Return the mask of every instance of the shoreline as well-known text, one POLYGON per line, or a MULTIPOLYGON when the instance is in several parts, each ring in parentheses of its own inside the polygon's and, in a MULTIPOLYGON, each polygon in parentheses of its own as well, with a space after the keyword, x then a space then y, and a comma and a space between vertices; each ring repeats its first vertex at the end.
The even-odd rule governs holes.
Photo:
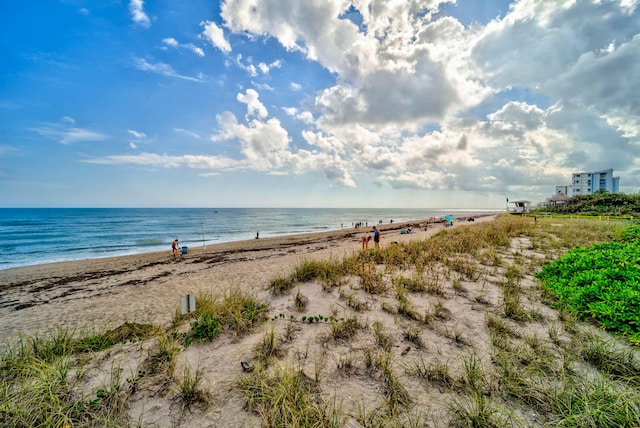
MULTIPOLYGON (((346 227, 335 229, 330 229, 323 231, 285 234, 276 236, 262 237, 258 240, 254 239, 244 239, 212 243, 207 244, 197 243, 192 246, 188 246, 188 251, 206 251, 217 248, 222 249, 227 246, 238 250, 247 247, 256 247, 255 243, 272 243, 277 245, 281 240, 295 242, 299 240, 313 239, 315 237, 320 238, 323 236, 328 236, 345 237, 353 234, 361 233, 365 230, 371 230, 374 225, 379 227, 381 231, 390 230, 398 230, 409 225, 418 225, 437 224, 440 222, 430 219, 413 220, 390 223, 372 224, 368 226, 361 226, 360 228, 346 227)), ((104 260, 125 258, 132 257, 142 257, 170 253, 170 250, 150 250, 123 254, 81 258, 66 260, 48 261, 18 266, 4 268, 0 268, 0 291, 3 287, 3 277, 5 273, 10 274, 22 269, 27 268, 45 267, 65 263, 76 263, 85 262, 93 260, 104 260)), ((482 212, 475 215, 465 216, 458 217, 456 222, 465 221, 468 217, 479 218, 498 215, 494 212, 482 212)))
MULTIPOLYGON (((307 259, 341 258, 361 250, 360 235, 372 230, 372 226, 230 242, 198 247, 189 247, 188 254, 172 256, 170 250, 114 257, 60 262, 12 268, 0 271, 0 341, 22 334, 33 335, 59 326, 66 328, 113 328, 125 322, 142 322, 162 325, 171 321, 180 304, 181 295, 208 293, 219 294, 233 287, 265 297, 269 281, 278 275, 286 275, 299 263, 307 259)), ((428 220, 411 221, 377 225, 381 229, 383 247, 395 242, 404 242, 416 239, 424 239, 444 228, 441 224, 428 220), (414 233, 401 235, 400 230, 409 226, 414 225, 414 233)), ((485 221, 495 218, 495 214, 472 216, 478 221, 485 221)), ((455 227, 468 222, 457 221, 455 227)), ((368 248, 374 248, 371 241, 368 248)))
MULTIPOLYGON (((449 211, 425 210, 374 211, 369 212, 361 209, 348 210, 316 209, 299 211, 295 209, 277 210, 271 214, 268 210, 252 210, 232 209, 212 212, 186 209, 184 213, 169 209, 148 210, 144 209, 128 209, 118 214, 109 214, 109 210, 101 210, 91 215, 92 210, 74 209, 68 214, 59 214, 57 208, 54 213, 42 214, 28 212, 8 214, 0 219, 0 228, 5 234, 5 256, 0 263, 0 275, 8 269, 62 262, 125 256, 166 251, 175 237, 179 237, 183 246, 193 248, 254 239, 257 230, 262 238, 348 230, 353 224, 353 219, 368 219, 370 224, 378 223, 378 219, 392 219, 403 222, 446 215, 449 211), (341 222, 339 218, 351 218, 348 222, 341 222)), ((452 210, 456 217, 495 214, 494 210, 452 210)))

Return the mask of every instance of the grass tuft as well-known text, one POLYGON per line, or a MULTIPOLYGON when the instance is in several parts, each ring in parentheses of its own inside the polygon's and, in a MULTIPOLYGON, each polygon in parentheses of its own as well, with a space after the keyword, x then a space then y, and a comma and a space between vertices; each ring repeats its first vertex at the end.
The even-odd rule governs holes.
POLYGON ((247 398, 247 408, 261 416, 263 426, 273 427, 277 426, 302 427, 341 427, 343 421, 338 407, 333 403, 325 403, 322 399, 316 383, 301 371, 290 367, 286 368, 276 368, 272 374, 266 371, 257 371, 241 379, 239 387, 247 398))

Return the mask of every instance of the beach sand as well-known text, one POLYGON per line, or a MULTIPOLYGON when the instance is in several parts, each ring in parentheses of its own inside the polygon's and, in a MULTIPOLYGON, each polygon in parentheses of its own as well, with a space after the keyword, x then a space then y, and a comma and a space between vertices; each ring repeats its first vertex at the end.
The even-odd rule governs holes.
MULTIPOLYGON (((169 327, 180 307, 180 297, 190 294, 212 293, 219 296, 231 289, 239 289, 269 304, 269 317, 282 313, 296 316, 339 313, 343 316, 358 316, 361 333, 357 342, 331 342, 330 325, 303 326, 283 347, 281 365, 293 365, 304 371, 309 378, 319 377, 322 400, 339 402, 343 413, 351 416, 347 426, 358 426, 353 418, 365 407, 370 411, 384 405, 384 383, 360 366, 364 349, 375 343, 374 326, 379 325, 392 342, 390 353, 400 366, 393 369, 399 373, 425 356, 431 361, 444 363, 466 351, 450 333, 464 330, 464 342, 481 355, 487 356, 488 335, 483 331, 485 310, 492 303, 478 304, 471 293, 482 292, 487 301, 498 301, 500 288, 491 289, 484 283, 463 282, 469 293, 449 292, 436 329, 423 332, 424 347, 406 340, 407 324, 384 309, 385 304, 394 304, 395 296, 372 296, 356 285, 344 287, 367 307, 354 315, 336 289, 326 291, 316 282, 298 284, 291 292, 274 296, 268 289, 269 282, 278 276, 286 277, 303 261, 344 257, 361 251, 361 237, 370 227, 238 242, 202 247, 190 247, 186 255, 173 257, 170 251, 128 256, 39 265, 0 271, 0 341, 8 343, 23 335, 41 334, 60 327, 71 329, 95 328, 102 332, 127 322, 146 323, 169 327), (305 312, 297 312, 292 300, 296 289, 310 301, 305 312)), ((223 334, 212 342, 196 343, 181 348, 173 374, 174 381, 158 380, 158 375, 137 376, 157 345, 155 340, 123 344, 97 354, 83 367, 82 384, 76 385, 88 396, 101 389, 107 390, 115 370, 122 374, 121 385, 136 384, 127 399, 127 411, 131 420, 143 426, 164 427, 260 427, 261 417, 246 409, 246 396, 238 390, 238 381, 243 375, 239 362, 248 361, 255 365, 255 351, 270 329, 276 329, 277 337, 283 337, 286 323, 268 322, 253 333, 239 338, 231 334, 223 334), (179 398, 179 383, 187 368, 202 375, 201 389, 207 393, 206 404, 187 408, 179 398)), ((443 229, 442 223, 414 222, 380 225, 383 247, 412 240, 423 240, 443 229), (414 226, 413 234, 400 234, 410 224, 414 226)), ((404 386, 408 391, 421 390, 421 395, 412 397, 417 413, 426 412, 445 421, 447 395, 435 388, 426 392, 413 378, 403 377, 404 386)), ((442 297, 422 295, 411 300, 423 312, 442 297)), ((495 215, 477 216, 475 222, 492 221, 495 215)), ((474 223, 459 220, 454 227, 465 227, 474 223)))
MULTIPOLYGON (((347 228, 335 231, 256 239, 189 248, 186 255, 173 256, 170 251, 29 266, 0 271, 0 341, 8 340, 19 334, 35 335, 57 327, 82 328, 95 325, 103 329, 115 327, 126 321, 144 323, 167 324, 180 306, 181 296, 206 292, 217 293, 235 287, 262 297, 267 293, 266 286, 275 276, 288 274, 295 265, 306 259, 340 258, 361 250, 360 236, 366 231, 372 230, 370 226, 357 229, 347 228)), ((422 239, 442 229, 442 225, 423 220, 419 221, 377 225, 381 228, 383 246, 415 239, 422 239), (400 230, 414 224, 414 233, 401 235, 400 230)), ((477 216, 476 221, 490 220, 495 216, 477 216)), ((373 249, 373 239, 368 246, 373 249)))

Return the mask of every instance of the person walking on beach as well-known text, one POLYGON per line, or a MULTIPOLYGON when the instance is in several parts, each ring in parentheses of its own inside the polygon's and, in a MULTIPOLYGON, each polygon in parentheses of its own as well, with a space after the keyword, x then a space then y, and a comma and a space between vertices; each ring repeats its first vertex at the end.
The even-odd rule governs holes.
POLYGON ((178 238, 176 238, 172 243, 172 253, 174 257, 178 251, 178 238))
POLYGON ((380 234, 379 229, 375 226, 373 228, 374 238, 375 248, 379 250, 380 234))

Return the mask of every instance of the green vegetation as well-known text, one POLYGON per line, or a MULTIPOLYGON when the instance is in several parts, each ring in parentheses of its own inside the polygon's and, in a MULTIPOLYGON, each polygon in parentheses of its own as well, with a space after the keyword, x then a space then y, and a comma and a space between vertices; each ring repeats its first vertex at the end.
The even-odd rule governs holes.
POLYGON ((576 214, 598 216, 636 216, 640 215, 640 194, 633 194, 597 192, 593 194, 576 196, 568 199, 566 203, 555 206, 549 206, 536 210, 539 212, 547 212, 565 214, 576 214))
POLYGON ((91 391, 82 391, 79 387, 84 379, 81 362, 84 354, 102 351, 117 344, 147 339, 158 327, 129 323, 125 323, 120 327, 104 333, 85 331, 77 332, 60 329, 49 335, 22 338, 15 345, 4 350, 0 357, 0 426, 12 427, 121 426, 127 424, 126 395, 121 385, 119 368, 115 368, 110 377, 103 385, 91 391))
POLYGON ((232 288, 219 295, 197 295, 197 312, 185 316, 177 315, 168 327, 129 323, 108 332, 56 330, 45 335, 23 338, 0 352, 0 426, 21 427, 119 427, 157 425, 193 426, 220 410, 252 413, 247 422, 264 426, 341 427, 351 420, 365 427, 526 427, 530 426, 591 427, 640 426, 640 352, 626 340, 638 338, 640 227, 621 222, 575 219, 548 219, 503 215, 492 221, 443 230, 430 239, 357 252, 340 260, 303 261, 289 273, 264 284, 274 311, 257 297, 232 288), (218 355, 243 356, 232 364, 237 369, 219 381, 218 355), (164 414, 138 414, 134 409, 142 404, 169 410, 164 414), (624 337, 609 336, 604 328, 624 337), (321 308, 316 296, 325 295, 321 308), (226 355, 224 345, 234 348, 226 355), (185 348, 197 340, 198 347, 185 348))
POLYGON ((273 374, 261 370, 240 380, 240 390, 245 393, 248 398, 248 409, 261 415, 264 426, 301 427, 333 427, 338 428, 342 426, 342 422, 336 407, 322 404, 317 399, 319 390, 316 381, 306 376, 303 371, 291 368, 286 369, 277 369, 273 374))
POLYGON ((562 305, 575 312, 580 319, 590 319, 606 330, 627 335, 631 341, 640 344, 640 243, 637 239, 640 227, 634 226, 622 232, 620 241, 598 244, 588 248, 575 248, 566 253, 563 257, 544 267, 536 276, 543 281, 544 288, 554 294, 562 305))
MULTIPOLYGON (((449 413, 449 426, 488 426, 503 427, 536 425, 555 426, 637 426, 640 422, 639 358, 636 351, 612 340, 589 334, 563 305, 557 322, 530 305, 533 300, 548 299, 550 289, 532 287, 524 282, 544 266, 548 273, 553 265, 562 273, 562 254, 584 254, 585 247, 594 251, 590 256, 612 263, 601 252, 617 260, 617 268, 605 278, 619 277, 627 282, 638 266, 628 267, 640 257, 626 246, 637 245, 640 229, 621 222, 534 219, 501 215, 493 222, 442 231, 426 241, 414 241, 377 250, 363 251, 324 268, 337 274, 333 278, 339 285, 338 295, 354 313, 371 310, 371 306, 355 305, 354 300, 362 300, 348 284, 373 297, 394 297, 395 303, 384 300, 380 308, 403 323, 400 339, 422 354, 405 367, 405 376, 422 379, 428 391, 434 386, 450 397, 445 403, 449 413), (486 313, 491 346, 491 360, 472 354, 461 354, 444 363, 425 357, 432 354, 424 335, 431 329, 462 348, 473 347, 474 340, 455 323, 456 314, 446 309, 446 302, 459 294, 479 304, 489 305, 492 301, 484 291, 467 292, 461 280, 492 281, 501 289, 501 304, 486 313), (432 296, 429 304, 420 308, 413 301, 413 295, 432 296), (529 332, 538 325, 545 325, 543 333, 529 332), (622 246, 616 253, 609 247, 622 246), (558 258, 558 265, 548 264, 558 258)), ((371 328, 351 329, 347 338, 353 340, 371 330, 373 345, 362 349, 362 354, 342 354, 337 364, 344 376, 356 376, 361 370, 380 381, 386 406, 370 408, 364 403, 355 418, 364 426, 427 426, 425 415, 413 413, 404 378, 399 375, 389 352, 398 339, 388 334, 378 321, 371 328)), ((623 298, 629 305, 619 315, 631 318, 640 312, 628 291, 623 298)), ((597 266, 590 258, 582 258, 582 264, 565 274, 567 278, 578 278, 586 266, 597 266)), ((607 307, 610 290, 593 291, 600 296, 601 306, 614 313, 623 306, 607 307)), ((314 276, 307 276, 305 282, 314 281, 314 276)), ((297 280, 290 274, 292 286, 297 280)), ((630 329, 635 322, 626 322, 630 329)))
POLYGON ((326 290, 339 285, 337 281, 344 275, 341 264, 337 262, 329 260, 322 260, 318 261, 312 260, 305 260, 297 266, 293 272, 287 276, 277 276, 270 281, 268 287, 273 294, 282 294, 288 291, 297 283, 307 282, 315 280, 320 280, 326 290))
POLYGON ((215 295, 204 295, 196 297, 196 306, 195 319, 191 324, 191 331, 185 334, 185 344, 189 345, 193 340, 204 341, 213 340, 225 330, 233 330, 239 336, 247 333, 258 325, 267 320, 268 305, 260 303, 252 296, 246 295, 236 289, 231 289, 219 300, 215 295))

